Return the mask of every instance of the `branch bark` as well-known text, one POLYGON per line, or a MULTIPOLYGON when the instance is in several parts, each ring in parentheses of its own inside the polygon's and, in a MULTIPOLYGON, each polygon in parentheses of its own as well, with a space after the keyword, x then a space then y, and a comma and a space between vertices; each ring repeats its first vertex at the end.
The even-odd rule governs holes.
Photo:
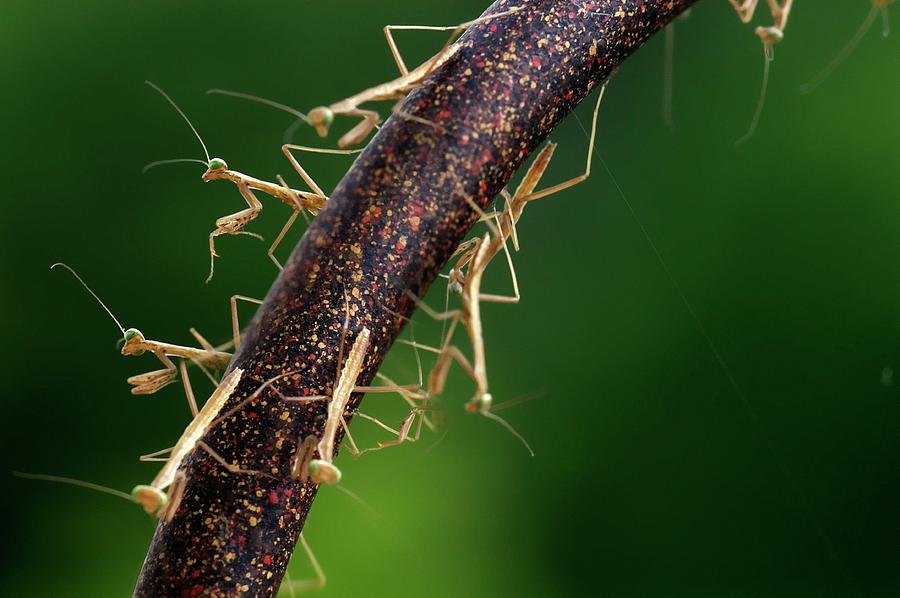
MULTIPOLYGON (((518 167, 576 105, 639 46, 696 0, 498 0, 484 14, 495 14, 520 5, 521 11, 474 26, 460 39, 461 49, 403 102, 401 110, 418 118, 393 115, 360 155, 301 240, 255 316, 230 367, 244 370, 226 409, 239 403, 276 375, 297 372, 278 383, 282 392, 290 396, 325 394, 334 383, 346 291, 351 311, 347 346, 364 326, 373 336, 358 384, 369 384, 404 322, 397 314, 409 315, 415 308, 406 291, 422 296, 477 218, 467 198, 484 207, 497 195, 518 167)), ((317 490, 316 485, 290 479, 290 461, 303 437, 322 434, 326 410, 324 403, 286 403, 267 389, 258 398, 211 430, 204 441, 232 464, 267 475, 231 474, 202 450, 194 450, 180 467, 188 481, 182 500, 171 522, 159 522, 135 589, 135 597, 275 595, 317 490)), ((347 410, 352 414, 362 395, 355 394, 347 410)))

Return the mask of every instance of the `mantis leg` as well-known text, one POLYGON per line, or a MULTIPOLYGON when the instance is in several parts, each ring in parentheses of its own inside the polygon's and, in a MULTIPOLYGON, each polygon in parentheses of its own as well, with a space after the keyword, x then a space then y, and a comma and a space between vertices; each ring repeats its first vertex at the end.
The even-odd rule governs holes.
POLYGON ((282 186, 287 189, 295 206, 294 210, 269 248, 267 254, 279 270, 283 270, 283 266, 275 256, 274 253, 276 249, 280 244, 287 233, 293 225, 299 215, 303 215, 308 225, 309 220, 306 214, 305 209, 298 195, 293 189, 289 187, 281 176, 277 174, 277 179, 282 186))
POLYGON ((187 483, 187 479, 184 472, 177 472, 173 481, 169 488, 168 497, 168 501, 165 507, 159 514, 160 519, 167 523, 171 521, 178 509, 182 500, 187 483))
POLYGON ((343 113, 347 116, 357 116, 362 118, 362 121, 356 125, 349 131, 339 138, 338 145, 342 149, 359 143, 365 139, 373 129, 375 129, 381 120, 379 113, 375 111, 357 108, 343 113))
POLYGON ((196 418, 199 413, 199 411, 190 381, 185 361, 182 359, 179 363, 179 368, 188 404, 194 418, 196 418))
POLYGON ((292 150, 304 151, 316 153, 321 153, 343 155, 347 155, 360 152, 360 150, 340 150, 317 148, 293 144, 285 144, 281 146, 283 153, 299 175, 314 193, 322 197, 327 197, 325 193, 299 163, 292 153, 292 150))
POLYGON ((177 374, 177 370, 175 365, 169 357, 162 351, 153 351, 154 355, 162 362, 165 367, 163 370, 157 370, 127 378, 127 382, 135 387, 131 389, 131 393, 136 395, 149 394, 153 394, 165 386, 175 381, 177 374))
POLYGON ((250 188, 244 182, 237 182, 236 185, 242 196, 248 204, 248 208, 215 220, 216 229, 209 234, 209 246, 211 261, 210 272, 206 282, 211 281, 214 273, 214 260, 218 255, 215 250, 215 237, 224 234, 245 234, 261 239, 259 235, 243 231, 243 227, 252 220, 256 218, 263 206, 250 188))
POLYGON ((730 3, 736 11, 742 23, 746 24, 751 21, 759 0, 729 0, 730 3))
POLYGON ((415 442, 419 440, 424 419, 424 414, 421 414, 419 409, 412 409, 402 421, 398 431, 385 424, 378 419, 358 411, 356 415, 374 423, 383 429, 394 435, 396 438, 386 441, 379 441, 376 446, 357 451, 356 456, 360 456, 368 452, 372 452, 399 445, 406 441, 411 442, 415 442), (414 432, 410 434, 411 429, 417 415, 420 415, 419 423, 414 432))
POLYGON ((312 459, 319 441, 315 435, 308 435, 299 445, 291 464, 291 475, 292 479, 298 479, 303 482, 307 482, 309 475, 308 469, 309 463, 312 459))
POLYGON ((203 441, 199 441, 197 446, 203 450, 218 463, 231 473, 237 474, 259 475, 268 476, 270 475, 260 471, 243 469, 236 465, 232 464, 227 461, 207 444, 203 441))
POLYGON ((232 325, 233 339, 235 350, 239 347, 240 341, 240 330, 237 305, 237 301, 240 300, 260 305, 264 302, 261 300, 246 296, 240 295, 232 295, 230 299, 232 325))
POLYGON ((512 259, 506 243, 506 238, 501 235, 502 242, 502 246, 507 262, 515 295, 509 296, 479 293, 478 298, 479 301, 498 303, 510 303, 514 304, 520 302, 520 293, 516 275, 512 259))
POLYGON ((297 592, 304 592, 323 588, 326 584, 326 578, 325 574, 302 533, 299 535, 299 542, 310 561, 315 573, 315 579, 302 580, 292 581, 287 573, 287 583, 282 587, 286 587, 291 598, 295 598, 297 592))
POLYGON ((583 182, 589 178, 591 171, 591 164, 595 141, 599 110, 605 91, 605 83, 599 94, 594 110, 592 120, 592 128, 587 155, 585 172, 583 174, 540 191, 531 193, 518 198, 521 201, 532 201, 549 196, 583 182))

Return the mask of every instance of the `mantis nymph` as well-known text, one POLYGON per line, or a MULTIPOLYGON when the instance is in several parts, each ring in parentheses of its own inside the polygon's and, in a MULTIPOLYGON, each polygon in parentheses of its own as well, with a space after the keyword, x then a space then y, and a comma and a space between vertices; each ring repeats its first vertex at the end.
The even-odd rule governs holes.
MULTIPOLYGON (((407 343, 438 354, 437 361, 429 376, 428 397, 442 394, 451 363, 455 360, 476 385, 475 394, 465 405, 467 411, 483 415, 498 422, 519 438, 533 456, 532 451, 526 440, 507 422, 492 412, 493 396, 489 391, 480 302, 517 303, 520 299, 518 285, 507 243, 510 238, 517 250, 519 246, 515 227, 527 203, 547 197, 585 181, 589 178, 599 110, 605 90, 605 85, 600 92, 594 109, 585 172, 581 175, 539 191, 535 190, 548 166, 556 147, 552 142, 543 148, 526 173, 513 195, 504 194, 506 205, 503 211, 483 218, 490 222, 490 218, 496 219, 497 227, 491 226, 492 232, 465 242, 455 252, 461 256, 449 272, 449 289, 461 295, 462 304, 460 309, 437 313, 413 296, 413 298, 433 319, 451 322, 440 347, 432 347, 415 343, 407 343), (481 282, 487 266, 500 251, 505 252, 515 295, 507 296, 481 293, 481 282), (456 328, 461 322, 467 331, 473 352, 472 362, 457 347, 450 344, 456 328)), ((480 208, 472 202, 473 208, 480 212, 480 208)))
POLYGON ((185 162, 196 162, 208 167, 201 178, 205 183, 216 180, 227 180, 234 183, 242 197, 248 203, 248 208, 220 218, 216 220, 215 229, 209 234, 210 270, 207 282, 213 278, 216 256, 215 237, 225 234, 234 235, 243 234, 259 237, 243 230, 246 225, 258 216, 263 206, 253 191, 261 191, 281 201, 295 210, 267 252, 270 258, 281 269, 281 265, 275 256, 274 252, 298 215, 305 212, 315 215, 325 204, 327 197, 322 190, 300 165, 291 153, 291 149, 327 153, 347 154, 351 151, 310 148, 303 146, 284 145, 282 149, 291 164, 312 191, 308 192, 290 188, 280 180, 281 184, 270 183, 229 168, 225 160, 218 158, 211 158, 205 144, 196 129, 183 111, 163 90, 151 82, 145 82, 155 89, 171 104, 192 130, 200 143, 206 158, 205 160, 186 158, 164 160, 151 163, 145 167, 145 171, 158 165, 185 162))
MULTIPOLYGON (((376 111, 361 108, 365 103, 387 100, 401 100, 411 91, 420 86, 425 79, 454 56, 461 47, 452 42, 470 26, 510 15, 520 11, 523 7, 513 7, 500 13, 485 16, 454 26, 404 26, 386 25, 383 30, 386 40, 401 76, 391 81, 374 86, 338 102, 314 108, 306 115, 282 104, 247 94, 212 88, 208 92, 258 101, 286 111, 298 117, 298 121, 311 125, 322 139, 327 136, 336 116, 358 117, 363 120, 338 139, 338 146, 344 148, 361 143, 382 120, 376 111), (451 35, 439 52, 412 70, 408 69, 397 47, 392 34, 395 30, 451 31, 451 35)), ((417 120, 414 116, 406 114, 401 116, 417 120)))
MULTIPOLYGON (((127 378, 127 382, 133 386, 131 390, 132 394, 152 394, 176 380, 178 371, 170 357, 180 357, 196 364, 218 370, 225 368, 231 359, 231 354, 212 347, 206 340, 192 329, 192 333, 206 347, 202 349, 147 339, 137 328, 124 328, 112 312, 71 267, 63 263, 55 263, 50 268, 62 267, 69 271, 100 305, 113 320, 123 335, 123 343, 121 351, 122 355, 139 355, 150 351, 166 368, 127 378)), ((196 406, 192 404, 192 410, 196 413, 196 406)))
MULTIPOLYGON (((349 438, 351 453, 358 457, 366 452, 400 444, 406 440, 417 441, 423 415, 417 432, 411 436, 409 432, 416 415, 422 413, 422 408, 414 407, 403 421, 399 430, 394 430, 373 417, 359 413, 363 417, 396 435, 396 440, 380 443, 377 448, 359 450, 352 438, 345 417, 347 406, 353 393, 404 393, 406 398, 422 384, 361 386, 355 384, 364 366, 367 353, 371 343, 371 332, 365 326, 358 333, 344 362, 343 357, 343 346, 347 332, 347 320, 341 335, 338 364, 338 373, 331 395, 320 395, 296 398, 282 397, 287 401, 328 400, 328 412, 324 429, 320 437, 309 436, 300 443, 292 464, 292 477, 305 480, 307 476, 316 484, 337 484, 341 478, 341 471, 333 462, 338 428, 343 429, 349 438), (316 451, 319 458, 312 458, 316 451)), ((426 398, 418 395, 412 395, 419 399, 426 398)))

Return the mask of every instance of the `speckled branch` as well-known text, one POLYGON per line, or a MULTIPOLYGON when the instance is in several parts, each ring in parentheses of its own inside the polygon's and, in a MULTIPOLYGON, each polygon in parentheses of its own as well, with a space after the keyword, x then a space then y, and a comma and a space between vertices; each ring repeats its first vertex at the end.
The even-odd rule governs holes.
MULTIPOLYGON (((486 207, 543 139, 599 83, 648 38, 695 0, 498 0, 485 14, 498 13, 520 5, 521 11, 474 26, 461 38, 459 51, 404 101, 399 113, 389 119, 352 166, 300 242, 254 318, 230 367, 244 370, 226 409, 245 399, 274 376, 294 372, 276 384, 285 395, 327 395, 335 381, 346 291, 350 306, 349 343, 364 326, 372 332, 371 344, 358 384, 369 384, 404 322, 397 314, 410 314, 415 308, 406 291, 422 296, 476 219, 470 200, 486 207)), ((133 595, 143 597, 275 595, 318 487, 290 479, 290 462, 301 438, 322 433, 327 407, 322 403, 286 403, 268 389, 251 403, 232 414, 206 436, 206 443, 231 463, 265 475, 231 474, 202 450, 194 450, 181 467, 188 480, 183 499, 170 522, 159 522, 133 595)), ((362 397, 355 394, 347 410, 352 414, 362 397)))

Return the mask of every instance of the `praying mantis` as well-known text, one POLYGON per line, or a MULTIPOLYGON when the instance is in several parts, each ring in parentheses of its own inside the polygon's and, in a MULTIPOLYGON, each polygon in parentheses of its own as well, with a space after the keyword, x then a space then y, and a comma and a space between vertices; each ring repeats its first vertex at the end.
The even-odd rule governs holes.
MULTIPOLYGON (((496 14, 484 16, 455 26, 408 26, 386 25, 383 30, 387 43, 400 74, 398 78, 369 88, 349 97, 326 106, 315 107, 306 115, 282 104, 247 94, 219 89, 210 89, 207 93, 226 95, 260 102, 286 111, 298 117, 298 121, 311 125, 320 137, 326 138, 336 116, 358 117, 362 120, 338 139, 337 145, 341 148, 353 146, 363 141, 382 121, 377 111, 360 108, 365 104, 378 101, 403 99, 411 91, 420 86, 425 79, 453 57, 461 47, 453 41, 470 26, 517 13, 522 7, 516 6, 496 14), (397 30, 451 31, 451 35, 439 52, 412 70, 408 69, 394 40, 392 32, 397 30)), ((402 114, 407 118, 420 120, 411 115, 402 114)))
POLYGON ((401 393, 406 398, 414 397, 422 400, 426 397, 413 393, 421 388, 421 384, 401 385, 392 384, 371 386, 358 386, 356 381, 364 366, 367 353, 371 343, 371 331, 365 327, 359 330, 345 361, 343 357, 343 349, 349 329, 349 309, 345 294, 345 320, 339 345, 337 369, 338 373, 330 395, 317 395, 296 398, 282 397, 285 401, 328 400, 328 411, 324 429, 320 437, 308 436, 299 443, 291 467, 292 477, 305 481, 307 477, 317 484, 337 484, 342 476, 340 469, 333 463, 338 429, 343 429, 349 440, 351 453, 357 457, 367 452, 401 444, 407 440, 413 442, 418 439, 424 417, 421 407, 413 407, 403 421, 399 430, 395 430, 373 417, 359 413, 366 419, 396 435, 396 440, 380 442, 378 447, 360 450, 352 439, 345 417, 346 410, 353 393, 401 393), (409 435, 416 414, 421 414, 419 426, 415 434, 409 435), (318 458, 313 458, 314 453, 318 453, 318 458))
POLYGON ((315 216, 329 198, 299 163, 291 152, 295 150, 321 153, 347 155, 357 150, 333 150, 289 144, 282 145, 282 151, 294 169, 312 191, 301 191, 289 187, 279 175, 277 184, 262 180, 229 168, 224 159, 211 158, 206 145, 196 129, 184 112, 165 91, 150 81, 145 82, 162 95, 186 122, 200 143, 206 159, 179 158, 152 162, 145 167, 144 171, 159 165, 184 162, 197 162, 207 167, 201 178, 204 182, 227 180, 235 185, 248 207, 235 213, 218 218, 215 223, 215 229, 209 234, 210 270, 206 282, 210 282, 214 274, 216 253, 215 238, 221 235, 248 235, 262 238, 254 233, 244 231, 244 227, 258 216, 264 207, 253 191, 261 191, 292 207, 294 211, 268 249, 267 254, 279 269, 283 268, 274 253, 286 234, 293 225, 298 215, 308 213, 315 216))
MULTIPOLYGON (((178 370, 170 357, 179 357, 183 360, 188 360, 201 366, 219 370, 225 368, 231 359, 231 354, 213 347, 193 329, 191 331, 204 348, 202 349, 147 339, 141 331, 136 328, 124 328, 112 312, 85 282, 75 270, 63 263, 54 263, 50 269, 61 267, 69 271, 113 320, 123 335, 123 343, 121 351, 122 355, 141 355, 146 352, 152 353, 166 367, 162 369, 130 377, 126 381, 133 386, 131 393, 137 395, 152 394, 176 380, 178 370)), ((182 374, 186 374, 185 363, 181 361, 182 374)), ((192 403, 192 410, 196 412, 196 405, 192 403)))
MULTIPOLYGON (((464 405, 467 412, 480 414, 501 424, 522 442, 530 454, 534 454, 529 444, 509 423, 492 412, 493 397, 489 389, 480 306, 481 302, 519 303, 520 295, 514 268, 507 246, 507 240, 511 239, 518 250, 518 243, 515 227, 527 203, 547 197, 585 181, 589 178, 600 105, 605 91, 605 85, 601 88, 594 110, 585 173, 540 191, 535 190, 548 166, 556 147, 552 142, 541 150, 513 195, 505 194, 506 206, 502 212, 493 214, 497 227, 491 226, 491 232, 462 243, 454 254, 461 256, 448 274, 449 289, 461 294, 461 308, 437 313, 411 293, 410 297, 433 319, 450 323, 439 348, 404 340, 408 344, 438 354, 437 360, 429 375, 427 396, 432 397, 443 393, 450 367, 455 361, 475 384, 475 395, 464 405), (481 293, 481 282, 487 266, 500 251, 505 252, 515 294, 509 296, 481 293), (471 362, 451 341, 459 323, 467 330, 473 354, 471 362)), ((476 211, 482 212, 474 202, 469 202, 476 211)), ((489 223, 489 216, 481 214, 489 223)))

